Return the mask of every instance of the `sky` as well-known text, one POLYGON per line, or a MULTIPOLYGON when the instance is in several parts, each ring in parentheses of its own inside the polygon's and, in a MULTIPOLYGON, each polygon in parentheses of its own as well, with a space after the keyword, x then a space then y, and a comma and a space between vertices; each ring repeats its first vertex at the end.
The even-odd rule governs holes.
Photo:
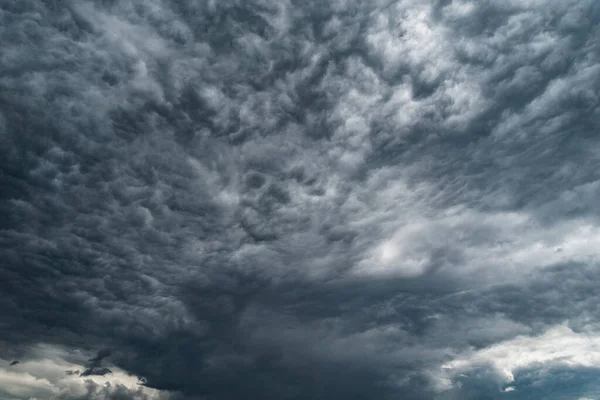
POLYGON ((449 400, 600 400, 600 175, 600 2, 593 0, 95 0, 0 0, 0 400, 449 400))

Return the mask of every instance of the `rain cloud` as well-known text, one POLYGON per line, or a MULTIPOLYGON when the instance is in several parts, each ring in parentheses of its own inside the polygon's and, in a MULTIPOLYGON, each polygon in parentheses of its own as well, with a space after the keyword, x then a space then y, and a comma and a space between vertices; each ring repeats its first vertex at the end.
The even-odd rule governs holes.
POLYGON ((274 399, 583 399, 600 397, 600 316, 597 305, 600 258, 600 140, 596 134, 600 120, 600 3, 593 0, 373 0, 298 1, 294 0, 205 1, 127 0, 0 0, 0 366, 0 399, 200 400, 274 399))

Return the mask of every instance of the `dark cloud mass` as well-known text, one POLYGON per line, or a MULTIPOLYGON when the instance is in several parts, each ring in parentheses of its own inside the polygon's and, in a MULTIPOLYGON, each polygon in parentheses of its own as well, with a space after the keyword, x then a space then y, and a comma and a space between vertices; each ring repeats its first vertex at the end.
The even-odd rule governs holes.
MULTIPOLYGON (((98 351, 96 356, 88 360, 88 364, 86 369, 82 372, 81 372, 80 376, 85 376, 98 375, 103 376, 112 373, 111 370, 103 366, 103 360, 110 356, 111 352, 109 349, 102 349, 98 351)), ((68 373, 72 371, 66 372, 68 373)))
POLYGON ((592 0, 458 0, 332 1, 0 0, 0 356, 11 369, 0 369, 0 398, 148 400, 321 399, 591 399, 600 396, 599 225, 600 167, 600 2, 592 0))

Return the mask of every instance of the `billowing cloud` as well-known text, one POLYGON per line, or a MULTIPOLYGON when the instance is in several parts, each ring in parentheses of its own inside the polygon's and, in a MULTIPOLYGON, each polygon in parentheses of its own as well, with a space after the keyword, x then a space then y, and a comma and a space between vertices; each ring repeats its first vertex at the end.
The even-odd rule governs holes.
POLYGON ((0 345, 0 385, 6 398, 125 399, 368 399, 595 398, 599 392, 598 358, 592 343, 600 327, 596 304, 600 241, 597 125, 600 120, 600 6, 593 0, 472 1, 468 0, 314 1, 53 1, 0 1, 0 345))
POLYGON ((162 400, 174 398, 174 394, 154 390, 139 385, 138 379, 118 369, 109 376, 99 376, 99 374, 87 374, 86 378, 80 378, 78 373, 73 373, 77 368, 81 368, 82 361, 85 354, 80 351, 45 345, 37 345, 31 347, 24 356, 24 361, 9 367, 0 367, 0 399, 11 399, 30 398, 57 400, 82 400, 87 399, 110 400, 162 400))

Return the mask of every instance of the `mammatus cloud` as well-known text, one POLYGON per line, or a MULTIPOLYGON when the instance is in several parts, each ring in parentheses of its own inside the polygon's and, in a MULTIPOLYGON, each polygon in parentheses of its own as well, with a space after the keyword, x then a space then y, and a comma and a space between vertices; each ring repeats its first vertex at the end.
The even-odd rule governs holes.
POLYGON ((600 235, 598 197, 600 90, 599 5, 594 0, 465 1, 428 0, 303 2, 289 1, 66 1, 0 1, 0 344, 2 395, 8 398, 183 399, 367 399, 596 398, 600 391, 594 341, 599 332, 596 306, 600 235))

